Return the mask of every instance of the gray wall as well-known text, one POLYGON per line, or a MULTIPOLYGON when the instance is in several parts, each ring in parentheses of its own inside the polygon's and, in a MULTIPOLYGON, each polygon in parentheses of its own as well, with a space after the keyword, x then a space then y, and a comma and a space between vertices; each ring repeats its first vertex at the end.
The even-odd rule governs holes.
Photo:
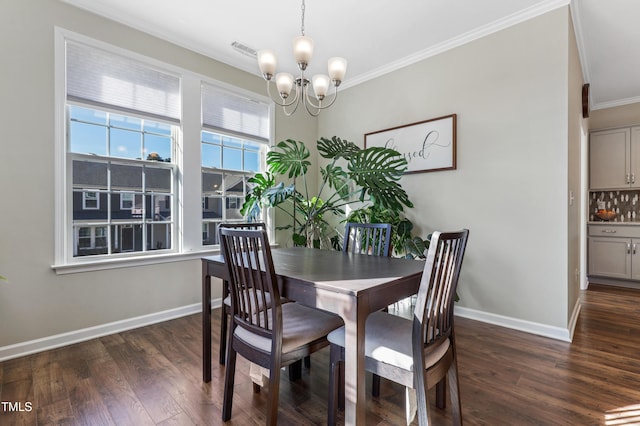
POLYGON ((449 230, 467 227, 471 232, 459 289, 461 299, 459 306, 469 314, 495 320, 505 317, 516 319, 521 325, 531 322, 567 330, 569 312, 576 303, 574 291, 568 299, 568 159, 569 10, 565 7, 346 90, 336 104, 319 118, 319 134, 326 136, 336 135, 362 144, 364 133, 454 113, 458 114, 457 140, 458 170, 406 175, 402 181, 416 207, 406 213, 424 237, 433 230, 449 230))

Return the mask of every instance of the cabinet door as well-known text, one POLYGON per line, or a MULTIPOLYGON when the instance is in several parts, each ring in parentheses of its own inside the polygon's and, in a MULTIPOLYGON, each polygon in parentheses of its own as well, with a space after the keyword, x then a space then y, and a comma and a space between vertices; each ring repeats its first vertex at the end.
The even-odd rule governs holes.
MULTIPOLYGON (((630 128, 625 128, 591 133, 589 147, 589 163, 590 189, 594 190, 601 189, 611 189, 629 187, 630 165, 630 128)), ((637 174, 639 185, 640 183, 640 174, 637 174)), ((640 156, 640 149, 638 153, 640 156)))
MULTIPOLYGON (((588 254, 589 262, 588 269, 589 275, 626 279, 631 278, 631 265, 632 257, 631 253, 632 243, 631 239, 621 238, 595 237, 588 237, 588 254)), ((640 267, 640 252, 638 257, 639 263, 640 267)))
POLYGON ((631 279, 636 280, 640 280, 640 239, 633 239, 631 242, 631 253, 632 261, 631 259, 632 267, 632 272, 631 279))
POLYGON ((640 126, 631 128, 630 141, 630 169, 631 187, 640 187, 640 126))

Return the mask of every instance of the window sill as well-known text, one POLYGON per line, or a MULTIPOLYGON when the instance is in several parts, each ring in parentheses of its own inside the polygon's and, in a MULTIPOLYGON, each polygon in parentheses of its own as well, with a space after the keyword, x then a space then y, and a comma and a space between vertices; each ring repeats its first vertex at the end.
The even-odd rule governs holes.
POLYGON ((74 263, 58 264, 50 266, 59 275, 106 270, 120 268, 143 266, 172 262, 178 262, 199 259, 203 257, 212 255, 219 254, 221 250, 217 249, 196 251, 185 253, 171 253, 159 255, 147 256, 141 256, 113 259, 105 259, 97 261, 85 261, 74 263))

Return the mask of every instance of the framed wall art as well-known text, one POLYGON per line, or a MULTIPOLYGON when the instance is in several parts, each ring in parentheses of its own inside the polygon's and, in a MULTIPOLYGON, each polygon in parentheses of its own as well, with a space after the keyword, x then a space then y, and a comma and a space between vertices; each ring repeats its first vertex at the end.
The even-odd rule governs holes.
POLYGON ((364 144, 365 148, 374 146, 394 149, 402 154, 409 164, 406 173, 416 173, 456 169, 456 114, 449 115, 386 129, 365 134, 364 144))

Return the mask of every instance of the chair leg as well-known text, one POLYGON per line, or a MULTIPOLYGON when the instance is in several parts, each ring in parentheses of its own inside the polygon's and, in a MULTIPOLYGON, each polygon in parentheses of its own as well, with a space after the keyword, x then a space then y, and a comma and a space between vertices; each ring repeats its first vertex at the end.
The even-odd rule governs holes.
MULTIPOLYGON (((338 408, 341 412, 345 410, 345 371, 344 373, 345 364, 342 360, 338 364, 338 385, 339 383, 338 392, 338 408)), ((342 347, 340 350, 344 350, 342 347)))
POLYGON ((304 367, 308 369, 312 368, 311 367, 311 359, 309 355, 304 358, 304 367))
POLYGON ((231 416, 232 408, 232 404, 234 389, 235 370, 236 362, 236 354, 234 350, 229 350, 225 375, 225 380, 223 401, 222 418, 223 423, 230 420, 231 416))
POLYGON ((288 369, 289 375, 289 380, 292 381, 296 381, 300 379, 301 379, 302 373, 302 360, 298 360, 293 363, 289 365, 288 369))
POLYGON ((454 359, 449 368, 448 373, 448 377, 452 410, 452 424, 458 426, 462 425, 461 403, 459 389, 459 385, 457 369, 457 363, 454 354, 454 359))
POLYGON ((436 385, 436 406, 440 409, 446 409, 446 390, 447 380, 444 376, 436 385))
POLYGON ((337 412, 339 396, 340 377, 340 365, 342 364, 339 360, 339 354, 340 348, 331 344, 330 351, 330 363, 329 390, 328 413, 328 426, 334 426, 337 422, 337 412))
POLYGON ((277 424, 278 411, 279 395, 280 369, 281 360, 280 356, 272 356, 271 365, 269 376, 269 392, 267 404, 267 426, 276 426, 277 424))
POLYGON ((225 305, 223 304, 221 311, 220 332, 219 355, 219 365, 225 365, 226 351, 228 320, 228 313, 225 305))
POLYGON ((427 380, 426 373, 425 371, 421 377, 414 377, 415 389, 416 393, 417 413, 418 425, 430 425, 432 424, 431 420, 428 399, 427 396, 427 390, 429 387, 427 380))
POLYGON ((380 395, 380 376, 376 374, 372 374, 372 396, 375 397, 379 397, 380 395))

